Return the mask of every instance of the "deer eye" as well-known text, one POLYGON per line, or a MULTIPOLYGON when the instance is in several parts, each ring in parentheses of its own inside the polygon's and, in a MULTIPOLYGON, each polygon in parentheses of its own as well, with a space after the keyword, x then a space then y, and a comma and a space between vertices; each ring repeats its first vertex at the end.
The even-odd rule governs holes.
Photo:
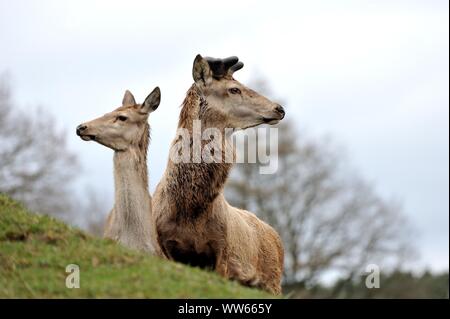
POLYGON ((124 121, 123 122, 127 120, 128 118, 126 116, 120 115, 115 118, 120 121, 124 121))
POLYGON ((241 90, 238 88, 230 88, 228 91, 232 94, 241 94, 241 90))

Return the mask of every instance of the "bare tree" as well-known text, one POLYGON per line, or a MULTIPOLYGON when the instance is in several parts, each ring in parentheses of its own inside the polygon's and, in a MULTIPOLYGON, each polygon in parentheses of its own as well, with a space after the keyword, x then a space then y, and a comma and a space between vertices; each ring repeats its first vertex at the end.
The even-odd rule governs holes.
POLYGON ((12 101, 8 82, 4 77, 0 79, 0 137, 0 192, 5 193, 18 200, 22 201, 33 211, 62 217, 71 210, 71 188, 77 163, 76 157, 67 148, 65 136, 56 126, 52 116, 41 109, 37 109, 25 111, 17 107, 12 101))
MULTIPOLYGON (((342 151, 326 138, 316 139, 309 137, 304 133, 297 132, 293 123, 286 119, 279 124, 278 171, 272 175, 261 175, 257 164, 236 164, 227 185, 227 196, 232 204, 255 212, 275 228, 282 237, 285 249, 285 283, 298 283, 306 287, 315 285, 325 272, 338 271, 340 276, 350 280, 362 274, 366 265, 372 263, 384 267, 397 266, 410 251, 409 238, 409 228, 399 205, 392 201, 387 201, 377 195, 372 187, 349 168, 342 151)), ((262 144, 257 147, 267 147, 262 144)))
POLYGON ((84 194, 83 199, 79 208, 81 217, 84 220, 80 221, 80 226, 88 232, 93 235, 98 237, 102 237, 104 233, 104 229, 106 222, 108 214, 112 208, 113 200, 107 200, 107 196, 98 189, 96 189, 90 186, 86 186, 84 194))

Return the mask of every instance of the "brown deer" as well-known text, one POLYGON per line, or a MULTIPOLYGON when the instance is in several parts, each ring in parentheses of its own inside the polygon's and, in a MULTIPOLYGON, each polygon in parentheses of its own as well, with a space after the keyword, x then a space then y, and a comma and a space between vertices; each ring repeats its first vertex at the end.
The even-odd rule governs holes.
POLYGON ((152 204, 148 189, 147 156, 150 128, 147 120, 150 113, 157 109, 160 103, 160 90, 157 86, 148 96, 142 104, 137 104, 132 94, 127 89, 123 99, 122 106, 103 116, 77 126, 76 134, 86 141, 94 141, 114 150, 114 167, 115 199, 114 206, 107 219, 104 236, 112 239, 131 249, 135 249, 151 253, 155 252, 157 243, 155 235, 152 231, 152 204))
MULTIPOLYGON (((275 230, 252 213, 230 206, 224 198, 223 189, 232 164, 221 162, 207 163, 203 161, 196 163, 175 162, 169 158, 166 170, 153 196, 153 211, 160 253, 170 259, 195 266, 212 269, 227 278, 236 280, 245 285, 262 288, 274 294, 280 294, 284 254, 281 239, 275 230)), ((195 82, 188 91, 181 110, 178 128, 189 131, 193 136, 193 120, 200 120, 202 132, 209 128, 219 129, 223 134, 224 153, 231 150, 234 156, 229 129, 235 130, 253 127, 264 123, 275 124, 284 117, 284 111, 282 107, 241 84, 233 78, 233 73, 244 66, 235 56, 222 60, 202 57, 198 55, 195 59, 193 67, 193 77, 195 82)), ((172 148, 178 141, 177 137, 172 144, 172 148)))

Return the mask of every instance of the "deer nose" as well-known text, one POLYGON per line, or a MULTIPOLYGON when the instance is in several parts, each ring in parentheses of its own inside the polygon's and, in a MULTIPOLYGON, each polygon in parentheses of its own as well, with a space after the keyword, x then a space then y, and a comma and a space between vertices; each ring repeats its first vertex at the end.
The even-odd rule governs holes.
POLYGON ((81 135, 82 131, 84 131, 87 127, 88 126, 82 124, 80 125, 76 128, 76 133, 77 135, 81 135))
POLYGON ((282 116, 283 119, 285 115, 285 111, 284 109, 281 105, 277 105, 275 109, 275 111, 281 114, 282 116))

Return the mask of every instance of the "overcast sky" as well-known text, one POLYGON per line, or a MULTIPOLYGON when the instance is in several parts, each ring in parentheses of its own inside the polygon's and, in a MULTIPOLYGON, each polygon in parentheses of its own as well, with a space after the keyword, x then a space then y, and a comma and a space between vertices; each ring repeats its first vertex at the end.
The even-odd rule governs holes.
POLYGON ((329 134, 338 143, 346 147, 354 168, 376 185, 376 189, 387 198, 395 198, 403 202, 405 212, 418 230, 417 243, 420 253, 419 266, 427 265, 435 270, 448 269, 449 255, 449 10, 447 0, 417 1, 229 1, 224 2, 206 1, 14 1, 0 0, 0 71, 5 70, 10 74, 16 103, 26 108, 41 105, 52 113, 66 130, 70 147, 78 154, 84 167, 83 177, 78 186, 90 185, 112 201, 112 151, 93 143, 82 142, 74 134, 76 125, 105 113, 120 105, 124 90, 129 88, 140 103, 157 84, 162 89, 162 102, 158 110, 150 116, 152 132, 149 160, 150 179, 152 191, 160 178, 166 163, 169 144, 175 133, 180 105, 192 81, 191 74, 192 63, 196 54, 223 57, 237 54, 246 65, 235 77, 243 83, 261 75, 268 81, 275 95, 286 101, 288 116, 311 134, 329 134))

